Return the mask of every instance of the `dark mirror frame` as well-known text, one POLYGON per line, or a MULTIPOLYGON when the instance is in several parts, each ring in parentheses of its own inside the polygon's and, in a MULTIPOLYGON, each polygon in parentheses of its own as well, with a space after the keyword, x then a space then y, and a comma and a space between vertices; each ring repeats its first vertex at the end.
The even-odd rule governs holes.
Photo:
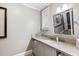
POLYGON ((0 9, 4 10, 4 35, 2 36, 0 36, 0 38, 7 38, 7 8, 3 7, 0 7, 0 9))

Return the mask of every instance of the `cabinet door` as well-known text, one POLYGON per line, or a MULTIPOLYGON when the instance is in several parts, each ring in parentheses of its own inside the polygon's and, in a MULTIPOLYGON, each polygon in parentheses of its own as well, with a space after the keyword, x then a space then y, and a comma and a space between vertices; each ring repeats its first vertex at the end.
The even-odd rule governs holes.
POLYGON ((56 50, 53 48, 45 44, 38 41, 34 41, 34 44, 33 53, 38 56, 56 56, 56 50))
POLYGON ((43 56, 44 54, 44 48, 42 43, 38 41, 34 40, 33 45, 33 53, 37 56, 43 56))
POLYGON ((45 55, 45 51, 44 44, 40 42, 38 42, 38 56, 44 56, 45 55))
POLYGON ((56 49, 53 48, 49 46, 45 45, 44 47, 45 51, 45 55, 48 56, 56 56, 56 49))
POLYGON ((38 55, 38 44, 37 46, 38 43, 35 39, 33 42, 33 49, 32 47, 33 53, 34 55, 38 55))

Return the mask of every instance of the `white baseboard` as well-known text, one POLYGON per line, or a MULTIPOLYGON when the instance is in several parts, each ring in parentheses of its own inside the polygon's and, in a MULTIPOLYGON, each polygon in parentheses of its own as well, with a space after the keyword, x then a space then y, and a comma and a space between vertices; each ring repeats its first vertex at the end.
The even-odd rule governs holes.
POLYGON ((32 50, 28 50, 27 52, 26 50, 25 56, 32 54, 32 50))
POLYGON ((27 56, 31 54, 32 54, 32 50, 27 50, 29 51, 22 52, 15 55, 12 56, 27 56))

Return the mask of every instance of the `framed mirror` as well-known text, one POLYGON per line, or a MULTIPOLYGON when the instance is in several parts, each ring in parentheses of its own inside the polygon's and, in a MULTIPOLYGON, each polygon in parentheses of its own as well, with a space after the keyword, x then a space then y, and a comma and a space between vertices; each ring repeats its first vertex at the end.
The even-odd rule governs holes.
POLYGON ((67 10, 54 15, 53 17, 53 21, 54 25, 53 23, 54 27, 54 33, 57 34, 62 34, 73 35, 74 34, 74 30, 73 17, 73 9, 72 8, 67 10))
POLYGON ((1 7, 0 8, 0 38, 6 38, 7 36, 7 8, 1 7))

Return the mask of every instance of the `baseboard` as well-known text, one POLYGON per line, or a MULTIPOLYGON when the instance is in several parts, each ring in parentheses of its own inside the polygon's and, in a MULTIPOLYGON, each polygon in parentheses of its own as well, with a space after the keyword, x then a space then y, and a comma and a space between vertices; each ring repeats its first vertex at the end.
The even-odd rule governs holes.
POLYGON ((28 50, 28 51, 23 52, 13 55, 14 56, 28 56, 32 55, 32 50, 28 50))
POLYGON ((27 52, 26 50, 25 56, 29 56, 32 55, 32 50, 28 50, 27 52))

